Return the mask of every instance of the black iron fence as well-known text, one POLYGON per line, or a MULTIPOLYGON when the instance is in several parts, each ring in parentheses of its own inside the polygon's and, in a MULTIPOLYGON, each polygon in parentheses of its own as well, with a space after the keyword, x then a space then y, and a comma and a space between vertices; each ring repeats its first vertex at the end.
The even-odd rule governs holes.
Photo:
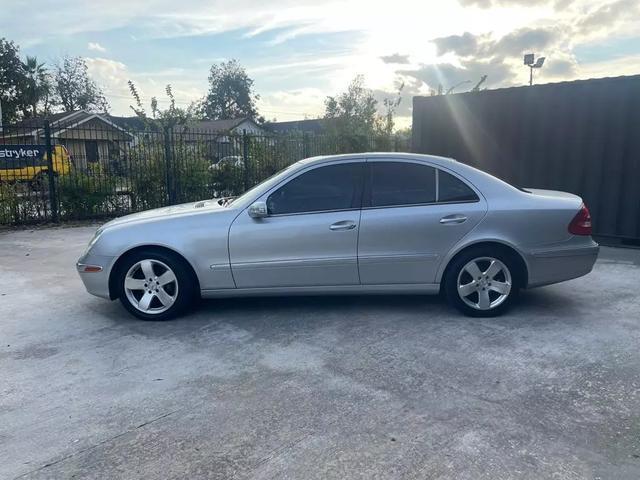
POLYGON ((303 158, 319 155, 371 151, 409 151, 409 139, 385 136, 356 136, 300 134, 278 135, 225 134, 194 130, 184 127, 163 128, 153 127, 143 130, 130 130, 96 117, 86 117, 81 122, 60 124, 46 122, 5 126, 0 133, 0 224, 18 224, 111 217, 158 207, 203 199, 237 195, 283 168, 303 158))

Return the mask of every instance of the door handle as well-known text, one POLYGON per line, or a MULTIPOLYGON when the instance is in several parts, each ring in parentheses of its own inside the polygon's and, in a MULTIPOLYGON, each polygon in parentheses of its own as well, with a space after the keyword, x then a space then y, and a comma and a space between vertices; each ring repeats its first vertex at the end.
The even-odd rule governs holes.
POLYGON ((466 221, 467 217, 461 214, 452 214, 454 215, 449 215, 441 218, 439 222, 444 225, 451 224, 460 224, 466 221))
POLYGON ((329 226, 330 230, 335 231, 353 230, 356 226, 356 223, 352 221, 348 221, 347 220, 343 221, 339 221, 329 226))

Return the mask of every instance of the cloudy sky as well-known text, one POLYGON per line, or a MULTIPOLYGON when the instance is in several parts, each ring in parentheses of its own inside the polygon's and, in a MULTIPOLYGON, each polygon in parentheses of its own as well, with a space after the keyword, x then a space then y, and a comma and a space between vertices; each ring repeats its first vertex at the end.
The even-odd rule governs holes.
POLYGON ((23 54, 37 55, 41 60, 53 63, 66 54, 86 57, 92 74, 103 87, 116 114, 128 114, 131 102, 126 83, 131 78, 140 88, 146 100, 155 95, 162 101, 165 84, 172 84, 178 103, 186 105, 205 93, 209 65, 229 58, 238 58, 254 79, 264 117, 287 120, 318 116, 323 110, 323 97, 340 92, 356 74, 365 74, 367 85, 383 98, 402 81, 405 85, 400 113, 408 123, 412 97, 443 85, 445 89, 465 81, 456 91, 468 90, 483 74, 488 76, 485 86, 492 88, 527 84, 529 71, 522 64, 522 53, 530 51, 548 58, 544 68, 535 74, 538 83, 640 73, 640 0, 364 0, 340 1, 296 0, 206 0, 111 0, 88 2, 81 0, 2 0, 0 34, 19 43, 23 54))

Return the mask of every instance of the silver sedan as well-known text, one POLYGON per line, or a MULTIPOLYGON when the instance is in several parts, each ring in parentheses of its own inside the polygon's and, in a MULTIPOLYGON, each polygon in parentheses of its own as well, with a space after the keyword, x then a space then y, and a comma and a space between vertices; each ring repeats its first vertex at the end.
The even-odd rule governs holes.
POLYGON ((304 159, 285 169, 235 199, 210 200, 157 209, 118 218, 99 228, 76 266, 89 293, 109 299, 119 299, 128 311, 144 320, 166 320, 185 310, 201 297, 309 294, 386 293, 444 294, 452 305, 470 316, 492 316, 502 313, 513 303, 519 290, 577 278, 591 271, 600 248, 591 238, 591 218, 580 197, 559 191, 516 188, 490 175, 451 159, 426 155, 391 153, 368 153, 304 159))

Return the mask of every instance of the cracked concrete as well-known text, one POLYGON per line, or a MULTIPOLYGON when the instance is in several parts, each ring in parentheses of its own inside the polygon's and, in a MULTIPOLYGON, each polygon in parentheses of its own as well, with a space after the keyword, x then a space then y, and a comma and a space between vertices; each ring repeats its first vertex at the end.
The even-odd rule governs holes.
POLYGON ((638 479, 640 468, 640 251, 604 248, 593 273, 581 279, 524 293, 519 305, 503 318, 476 320, 460 316, 435 297, 336 297, 209 300, 187 317, 168 323, 142 322, 129 317, 119 304, 88 296, 74 270, 74 263, 94 230, 90 227, 0 232, 0 478, 130 478, 297 479, 301 478, 530 479, 638 479))

